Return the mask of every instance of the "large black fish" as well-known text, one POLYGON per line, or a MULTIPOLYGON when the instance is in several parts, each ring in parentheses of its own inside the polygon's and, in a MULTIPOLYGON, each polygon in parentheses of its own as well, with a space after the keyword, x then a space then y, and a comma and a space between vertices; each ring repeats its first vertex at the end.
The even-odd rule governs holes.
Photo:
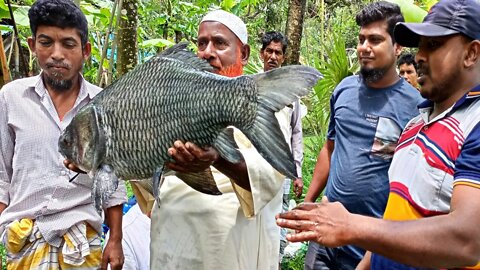
MULTIPOLYGON (((241 161, 241 155, 236 149, 231 130, 227 126, 235 126, 247 136, 262 156, 279 172, 291 178, 296 178, 296 171, 291 153, 274 114, 301 96, 306 95, 322 76, 316 69, 303 66, 290 66, 259 74, 230 78, 214 74, 211 66, 205 61, 186 49, 187 43, 181 43, 167 50, 131 71, 106 88, 78 113, 59 139, 59 149, 63 156, 91 175, 94 181, 93 194, 97 206, 115 190, 118 183, 118 178, 126 180, 153 178, 153 191, 156 196, 161 175, 166 173, 163 169, 164 164, 171 160, 166 151, 176 140, 189 141, 201 146, 214 146, 223 158, 234 163, 241 161)), ((187 184, 199 191, 210 194, 220 194, 209 171, 193 174, 176 174, 187 184)))

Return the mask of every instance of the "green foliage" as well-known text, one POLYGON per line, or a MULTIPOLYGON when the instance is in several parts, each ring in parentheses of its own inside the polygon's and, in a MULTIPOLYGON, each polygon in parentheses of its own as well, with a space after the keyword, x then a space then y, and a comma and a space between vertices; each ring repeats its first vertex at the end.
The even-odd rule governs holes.
POLYGON ((142 27, 138 29, 139 41, 157 38, 162 38, 170 41, 174 41, 177 32, 181 32, 184 39, 191 40, 196 36, 197 27, 201 17, 206 11, 208 6, 200 1, 192 1, 188 2, 184 1, 172 1, 141 1, 139 7, 138 13, 139 19, 139 23, 142 27))
POLYGON ((5 3, 4 1, 0 1, 0 18, 8 18, 10 17, 10 13, 9 12, 8 7, 5 3))
POLYGON ((281 264, 281 269, 284 270, 302 270, 304 269, 304 265, 305 257, 308 247, 307 243, 302 243, 302 246, 296 255, 297 256, 291 257, 293 258, 288 257, 284 257, 281 264))
POLYGON ((146 50, 154 48, 156 50, 158 50, 160 48, 170 47, 171 46, 175 44, 175 43, 169 40, 160 38, 157 38, 153 39, 145 40, 138 44, 140 49, 146 50))
POLYGON ((358 70, 358 63, 356 59, 356 51, 352 49, 345 49, 345 39, 332 30, 327 36, 324 43, 320 45, 319 51, 324 54, 314 54, 309 58, 309 65, 318 69, 322 73, 323 78, 314 89, 314 91, 305 102, 308 109, 308 113, 303 122, 304 129, 304 133, 322 137, 326 137, 326 131, 329 119, 329 99, 334 89, 344 78, 353 74, 358 70))
POLYGON ((263 72, 263 63, 258 54, 253 55, 253 52, 249 59, 248 63, 244 68, 244 74, 254 74, 263 72))
MULTIPOLYGON (((422 22, 424 17, 427 15, 427 11, 426 11, 420 7, 414 4, 413 0, 386 0, 393 3, 395 3, 400 6, 406 22, 422 22)), ((427 5, 431 4, 431 2, 427 5)))
POLYGON ((132 187, 130 182, 129 181, 125 181, 125 183, 127 194, 127 198, 131 198, 134 195, 132 187))
MULTIPOLYGON (((19 5, 15 4, 11 4, 12 9, 16 24, 19 31, 22 30, 28 30, 29 32, 29 25, 28 14, 29 6, 19 5)), ((2 1, 0 1, 0 14, 0 19, 10 19, 10 14, 8 8, 8 6, 2 1)), ((13 27, 10 27, 6 28, 2 28, 3 31, 12 31, 13 33, 13 27)))
POLYGON ((25 6, 17 6, 14 11, 15 22, 16 22, 17 27, 21 26, 19 27, 29 28, 29 24, 28 13, 29 7, 25 6))
POLYGON ((359 28, 356 24, 354 15, 363 7, 363 2, 350 5, 326 7, 323 11, 322 8, 314 17, 306 19, 302 43, 301 62, 307 65, 315 67, 323 74, 324 78, 314 89, 313 93, 303 100, 308 109, 307 115, 303 120, 303 129, 305 135, 311 135, 324 138, 326 136, 326 132, 329 120, 329 101, 332 91, 341 80, 347 76, 351 75, 358 70, 358 64, 356 56, 356 47, 359 28), (323 21, 324 25, 319 24, 323 21))
POLYGON ((304 160, 302 166, 302 177, 304 188, 302 195, 298 199, 293 192, 293 186, 291 187, 290 198, 294 198, 297 204, 304 201, 305 196, 308 189, 310 185, 313 173, 314 168, 316 163, 319 152, 325 141, 326 136, 304 136, 303 142, 304 144, 304 160))
POLYGON ((427 11, 430 10, 431 7, 439 1, 437 0, 419 0, 414 3, 423 9, 427 11))
POLYGON ((6 270, 6 251, 3 245, 1 243, 0 245, 0 256, 2 263, 2 270, 6 270))

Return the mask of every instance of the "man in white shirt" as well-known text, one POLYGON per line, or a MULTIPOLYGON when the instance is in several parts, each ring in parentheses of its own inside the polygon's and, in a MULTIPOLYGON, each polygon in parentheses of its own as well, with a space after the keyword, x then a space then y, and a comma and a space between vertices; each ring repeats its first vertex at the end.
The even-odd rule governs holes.
POLYGON ((84 62, 90 55, 91 46, 88 40, 87 20, 79 8, 72 1, 56 0, 39 0, 33 4, 29 11, 30 26, 34 37, 28 39, 29 47, 36 56, 42 71, 40 75, 14 81, 4 86, 0 92, 0 231, 1 239, 7 250, 7 269, 73 269, 77 268, 90 269, 106 268, 108 263, 114 269, 121 269, 123 262, 123 255, 121 247, 121 229, 122 205, 125 200, 125 188, 122 183, 110 199, 103 206, 107 222, 113 232, 102 256, 100 233, 103 219, 96 211, 91 199, 92 181, 87 175, 80 175, 72 182, 68 181, 76 174, 63 166, 63 158, 58 151, 58 138, 77 112, 93 98, 101 89, 85 81, 80 73, 84 62))

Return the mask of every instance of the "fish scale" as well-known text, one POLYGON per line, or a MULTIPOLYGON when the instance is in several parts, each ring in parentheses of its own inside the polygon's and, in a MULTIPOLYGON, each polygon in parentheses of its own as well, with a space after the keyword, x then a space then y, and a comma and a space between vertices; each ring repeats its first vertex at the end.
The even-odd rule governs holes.
MULTIPOLYGON (((117 172, 126 177, 132 177, 140 171, 146 172, 140 177, 147 177, 160 164, 169 158, 165 153, 158 155, 158 153, 152 153, 151 149, 160 149, 164 146, 147 144, 137 135, 146 133, 145 129, 138 126, 131 126, 128 120, 139 119, 138 123, 150 123, 143 116, 143 110, 134 110, 135 104, 141 102, 134 102, 139 95, 134 95, 127 100, 110 100, 111 104, 107 102, 104 106, 109 106, 110 109, 106 110, 106 114, 113 114, 109 119, 119 119, 117 127, 107 121, 103 124, 112 126, 112 130, 121 130, 122 132, 113 133, 112 142, 118 141, 118 144, 113 143, 111 146, 114 151, 109 152, 115 154, 110 156, 106 155, 106 161, 111 160, 114 166, 118 168, 120 163, 134 164, 137 169, 133 171, 126 169, 117 172), (143 163, 138 159, 135 151, 142 153, 149 153, 147 163, 143 163), (128 108, 122 110, 118 108, 128 108)), ((204 95, 195 95, 195 93, 175 93, 179 100, 171 104, 170 109, 171 115, 151 115, 150 117, 157 120, 157 126, 168 125, 168 120, 175 118, 185 121, 185 128, 177 130, 172 129, 172 133, 167 133, 165 137, 157 133, 155 127, 148 124, 150 133, 160 137, 160 141, 164 141, 166 145, 173 145, 175 138, 191 141, 200 145, 212 145, 216 137, 215 128, 211 128, 205 131, 204 124, 206 123, 214 127, 223 122, 232 123, 232 119, 238 117, 233 113, 227 117, 221 118, 217 111, 221 110, 220 106, 213 104, 216 108, 212 110, 210 104, 213 99, 205 99, 204 95), (190 108, 196 108, 197 112, 193 114, 191 111, 181 110, 185 104, 190 108), (198 100, 207 101, 198 107, 198 100), (207 121, 210 119, 215 119, 215 121, 207 121), (193 134, 190 136, 185 136, 185 134, 193 134)), ((138 97, 145 102, 142 107, 148 108, 151 106, 162 103, 161 99, 170 100, 171 95, 163 95, 160 92, 156 99, 144 99, 144 96, 138 97)), ((218 86, 219 92, 230 93, 225 98, 230 101, 235 95, 233 91, 218 86)), ((167 79, 166 81, 167 85, 176 85, 167 79)), ((128 98, 122 94, 121 97, 128 98)), ((240 96, 239 92, 236 96, 240 96)))
MULTIPOLYGON (((260 74, 230 78, 214 74, 210 65, 187 50, 185 44, 178 44, 129 72, 102 91, 87 105, 81 109, 59 139, 60 152, 80 168, 90 173, 94 178, 93 194, 96 206, 101 202, 106 200, 116 187, 117 179, 145 179, 155 175, 153 183, 158 183, 159 176, 163 173, 163 167, 170 159, 167 150, 177 140, 188 141, 200 146, 213 146, 223 158, 232 163, 240 162, 242 158, 233 139, 233 133, 226 127, 233 126, 239 129, 247 136, 258 151, 275 169, 291 178, 296 178, 296 171, 292 155, 274 114, 300 97, 306 95, 321 77, 320 73, 312 68, 301 66, 290 66, 260 74)), ((198 191, 210 194, 220 194, 210 171, 206 171, 197 173, 177 174, 183 181, 198 191)), ((154 187, 154 192, 159 190, 154 187)))

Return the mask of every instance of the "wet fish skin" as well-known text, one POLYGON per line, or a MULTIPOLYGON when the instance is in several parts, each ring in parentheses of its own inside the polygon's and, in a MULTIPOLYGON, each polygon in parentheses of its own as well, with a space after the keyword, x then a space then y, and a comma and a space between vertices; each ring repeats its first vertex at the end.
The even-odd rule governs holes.
MULTIPOLYGON (((214 146, 222 157, 232 162, 237 162, 242 158, 236 149, 230 134, 224 129, 228 126, 234 126, 240 129, 252 142, 263 157, 280 172, 290 177, 296 177, 296 171, 292 156, 274 114, 300 96, 307 94, 320 78, 320 73, 312 68, 300 66, 291 66, 256 75, 229 78, 214 74, 209 64, 185 49, 186 44, 178 44, 162 54, 139 66, 106 88, 78 113, 59 139, 59 151, 68 159, 72 161, 81 169, 90 173, 94 178, 94 196, 101 194, 104 200, 108 199, 108 195, 118 179, 141 179, 150 178, 154 172, 159 170, 163 175, 163 165, 170 160, 166 150, 177 140, 189 141, 201 146, 214 146), (112 181, 107 191, 95 184, 96 175, 102 174, 102 181, 112 181)), ((192 187, 205 193, 218 194, 219 192, 212 178, 198 185, 197 180, 205 177, 205 173, 182 175, 184 181, 192 187)))

